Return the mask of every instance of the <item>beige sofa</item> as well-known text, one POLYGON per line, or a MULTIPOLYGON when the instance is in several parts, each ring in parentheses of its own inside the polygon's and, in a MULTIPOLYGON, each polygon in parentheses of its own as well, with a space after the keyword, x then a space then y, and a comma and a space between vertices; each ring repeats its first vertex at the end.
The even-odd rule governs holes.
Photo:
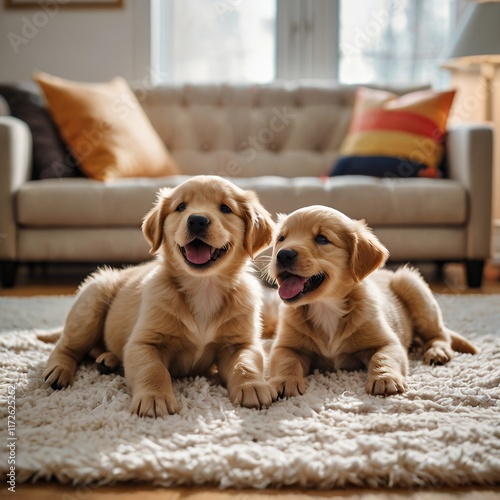
POLYGON ((447 143, 449 179, 408 178, 404 179, 351 176, 321 178, 338 156, 339 146, 348 129, 356 88, 277 83, 269 86, 176 86, 156 88, 137 94, 154 126, 173 154, 185 175, 165 178, 138 178, 101 182, 85 179, 54 179, 31 181, 30 132, 25 123, 10 116, 0 117, 0 256, 3 286, 13 286, 17 266, 22 263, 47 262, 135 263, 149 258, 148 247, 140 231, 141 220, 152 205, 158 187, 176 185, 195 174, 216 174, 226 176, 243 188, 255 190, 270 213, 289 212, 306 205, 323 204, 339 209, 354 218, 364 218, 388 248, 394 261, 461 261, 467 265, 469 286, 480 287, 483 263, 490 254, 492 151, 492 130, 486 125, 463 125, 450 128, 447 143))

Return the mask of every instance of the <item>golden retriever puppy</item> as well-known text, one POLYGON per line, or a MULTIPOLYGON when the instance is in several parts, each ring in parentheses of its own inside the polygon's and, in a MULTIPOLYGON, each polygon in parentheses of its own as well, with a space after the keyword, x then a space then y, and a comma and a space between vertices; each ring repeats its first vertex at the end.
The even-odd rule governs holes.
POLYGON ((143 232, 157 256, 153 262, 122 270, 101 269, 85 281, 67 318, 62 336, 49 358, 44 375, 46 382, 56 389, 72 384, 77 365, 89 353, 106 370, 113 370, 123 363, 125 378, 132 395, 131 412, 141 416, 162 417, 179 411, 170 378, 207 374, 216 365, 220 378, 226 384, 231 402, 247 407, 269 406, 277 394, 265 380, 263 351, 260 343, 261 323, 261 290, 256 278, 246 271, 248 261, 271 242, 273 222, 254 192, 243 190, 217 176, 199 176, 191 179, 173 189, 165 188, 160 191, 156 204, 143 220, 143 232))
POLYGON ((330 371, 338 369, 352 370, 367 367, 366 391, 373 395, 390 395, 403 392, 406 387, 405 377, 408 370, 408 349, 414 336, 418 335, 424 342, 424 359, 427 364, 445 364, 453 355, 453 350, 475 354, 476 349, 465 339, 444 326, 440 309, 428 286, 418 272, 408 267, 403 267, 395 272, 379 269, 388 257, 388 252, 363 221, 356 221, 333 209, 321 206, 313 206, 298 210, 278 220, 270 271, 280 287, 278 291, 283 303, 280 308, 277 335, 270 354, 269 369, 270 381, 280 396, 290 397, 305 393, 304 376, 314 369, 330 371))

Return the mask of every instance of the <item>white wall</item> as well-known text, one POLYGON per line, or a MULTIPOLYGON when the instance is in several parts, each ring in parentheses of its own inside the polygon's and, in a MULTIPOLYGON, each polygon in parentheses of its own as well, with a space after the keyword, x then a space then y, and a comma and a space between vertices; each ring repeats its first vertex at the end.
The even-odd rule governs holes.
POLYGON ((56 5, 49 11, 42 8, 14 10, 5 8, 3 0, 0 4, 0 81, 28 81, 35 69, 66 78, 81 81, 106 81, 119 74, 129 81, 142 81, 148 78, 150 70, 150 2, 146 0, 125 0, 123 9, 66 9, 56 5))

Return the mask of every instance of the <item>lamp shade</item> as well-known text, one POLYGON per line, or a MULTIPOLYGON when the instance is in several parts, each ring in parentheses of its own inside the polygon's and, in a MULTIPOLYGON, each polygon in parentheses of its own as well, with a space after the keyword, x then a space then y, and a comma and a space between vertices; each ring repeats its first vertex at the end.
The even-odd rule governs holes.
POLYGON ((500 1, 493 2, 481 2, 470 6, 468 11, 464 16, 463 22, 458 28, 457 33, 452 42, 443 54, 443 67, 454 68, 466 65, 486 63, 500 63, 500 1))

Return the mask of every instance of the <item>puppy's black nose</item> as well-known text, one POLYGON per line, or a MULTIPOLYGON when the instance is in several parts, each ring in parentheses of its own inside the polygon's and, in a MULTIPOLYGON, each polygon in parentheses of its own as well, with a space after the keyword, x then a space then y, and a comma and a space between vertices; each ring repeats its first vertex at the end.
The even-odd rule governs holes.
POLYGON ((190 215, 187 222, 190 231, 192 234, 197 235, 203 234, 207 230, 210 223, 210 220, 206 217, 202 215, 190 215))
POLYGON ((297 254, 296 250, 290 249, 283 249, 278 252, 276 257, 279 263, 285 266, 289 266, 293 264, 295 261, 297 254))

